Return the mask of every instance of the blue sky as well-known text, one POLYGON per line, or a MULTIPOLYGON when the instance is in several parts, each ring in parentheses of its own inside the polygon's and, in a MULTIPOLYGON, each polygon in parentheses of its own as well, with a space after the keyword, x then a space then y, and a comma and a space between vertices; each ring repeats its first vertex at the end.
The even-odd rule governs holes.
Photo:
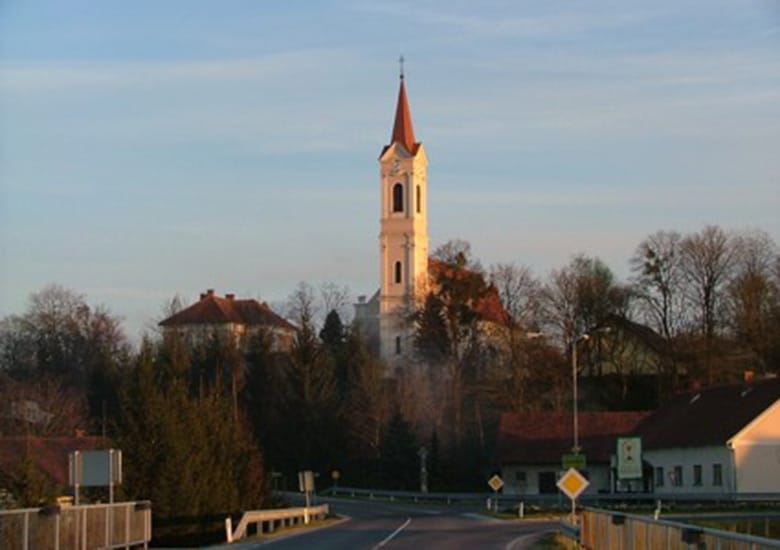
POLYGON ((176 292, 193 301, 206 287, 278 302, 300 282, 346 284, 356 296, 377 288, 378 154, 390 135, 398 83, 398 55, 405 55, 408 92, 417 136, 429 156, 429 228, 433 247, 455 237, 468 240, 481 263, 514 262, 528 265, 542 277, 580 251, 601 258, 621 277, 628 274, 628 259, 641 239, 658 230, 696 231, 709 223, 736 230, 761 228, 780 242, 780 2, 774 0, 539 2, 505 1, 167 2, 4 0, 0 5, 0 316, 24 310, 28 295, 52 281, 74 289, 125 318, 127 333, 134 338, 176 292))

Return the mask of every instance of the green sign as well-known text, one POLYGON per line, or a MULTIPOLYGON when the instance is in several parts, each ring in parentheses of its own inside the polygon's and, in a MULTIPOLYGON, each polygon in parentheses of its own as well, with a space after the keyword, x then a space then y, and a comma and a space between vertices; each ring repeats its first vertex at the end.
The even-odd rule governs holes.
POLYGON ((569 468, 584 469, 586 468, 586 456, 582 454, 564 454, 562 457, 562 468, 567 471, 569 468))
POLYGON ((642 479, 642 451, 641 438, 637 437, 623 437, 617 439, 617 447, 616 451, 617 461, 617 476, 619 480, 636 479, 642 479))

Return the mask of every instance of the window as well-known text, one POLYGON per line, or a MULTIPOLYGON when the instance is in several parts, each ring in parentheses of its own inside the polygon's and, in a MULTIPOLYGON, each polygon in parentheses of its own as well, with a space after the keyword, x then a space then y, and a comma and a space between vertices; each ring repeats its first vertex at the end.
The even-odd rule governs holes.
POLYGON ((421 189, 419 185, 417 185, 416 188, 416 212, 419 213, 421 212, 421 189))
POLYGON ((683 470, 682 466, 675 466, 672 472, 670 472, 670 480, 672 486, 679 487, 683 486, 683 470))
POLYGON ((401 337, 397 336, 395 340, 395 351, 396 355, 400 355, 401 353, 401 337))
POLYGON ((560 492, 557 486, 556 472, 552 471, 544 471, 538 473, 538 489, 540 494, 555 494, 560 492))
POLYGON ((693 465, 693 486, 702 486, 702 465, 693 465))
POLYGON ((394 267, 394 282, 398 284, 402 282, 402 265, 400 261, 396 261, 394 267))
POLYGON ((396 183, 393 187, 392 196, 393 194, 393 202, 392 212, 404 212, 403 203, 403 185, 400 183, 396 183))
POLYGON ((517 471, 515 474, 516 481, 520 484, 525 484, 527 480, 527 475, 525 471, 517 471))
POLYGON ((655 470, 655 486, 658 487, 663 487, 664 485, 664 468, 662 467, 656 467, 655 470))
POLYGON ((712 464, 712 486, 722 486, 723 482, 722 475, 722 464, 712 464))

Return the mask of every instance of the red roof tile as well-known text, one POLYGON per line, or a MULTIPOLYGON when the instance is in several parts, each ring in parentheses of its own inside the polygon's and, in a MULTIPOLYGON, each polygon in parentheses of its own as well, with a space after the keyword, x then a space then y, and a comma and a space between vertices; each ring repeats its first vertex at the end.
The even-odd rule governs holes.
POLYGON ((230 293, 225 297, 219 297, 211 291, 202 294, 199 301, 164 320, 158 324, 164 327, 177 327, 189 325, 217 325, 234 323, 250 326, 267 326, 294 331, 295 327, 283 318, 272 311, 268 305, 253 299, 235 299, 230 293))
MULTIPOLYGON (((503 306, 497 290, 494 286, 488 285, 482 297, 472 307, 482 320, 497 323, 506 323, 509 319, 509 314, 503 306)), ((428 262, 428 268, 429 278, 435 288, 437 278, 441 276, 451 277, 460 276, 467 277, 475 274, 475 272, 467 268, 457 268, 445 262, 433 257, 429 257, 428 262)))
POLYGON ((642 437, 644 449, 674 448, 705 446, 722 446, 760 414, 780 399, 780 377, 754 382, 750 385, 733 385, 716 387, 684 393, 665 404, 645 419, 637 428, 637 434, 642 437))
POLYGON ((24 459, 29 456, 37 466, 59 485, 67 486, 68 482, 68 453, 77 450, 90 450, 108 447, 102 438, 90 436, 80 437, 48 437, 9 436, 0 438, 0 470, 11 476, 19 467, 24 459))
MULTIPOLYGON (((571 411, 558 412, 510 413, 503 413, 500 419, 496 451, 496 457, 500 463, 545 464, 556 464, 560 462, 562 455, 570 453, 573 445, 573 419, 571 411)), ((610 455, 615 453, 616 437, 629 435, 641 420, 647 416, 649 412, 623 411, 610 412, 581 412, 578 416, 578 435, 582 452, 590 463, 609 463, 610 455)))
POLYGON ((401 77, 400 85, 391 143, 399 143, 412 155, 416 154, 419 148, 419 144, 415 140, 411 116, 406 93, 404 79, 401 77))

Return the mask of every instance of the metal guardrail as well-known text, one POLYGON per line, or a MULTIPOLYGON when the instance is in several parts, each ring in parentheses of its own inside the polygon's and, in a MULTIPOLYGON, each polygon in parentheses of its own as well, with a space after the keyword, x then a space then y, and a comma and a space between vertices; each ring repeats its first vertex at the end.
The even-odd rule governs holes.
MULTIPOLYGON (((509 505, 523 502, 527 505, 560 505, 568 507, 570 501, 560 493, 548 494, 503 494, 496 495, 487 491, 478 493, 456 492, 436 492, 426 493, 411 491, 406 491, 344 487, 331 487, 321 493, 333 496, 346 496, 356 498, 395 500, 405 500, 450 503, 484 501, 489 497, 493 499, 498 498, 499 503, 509 505)), ((776 493, 711 494, 697 493, 680 493, 668 494, 646 493, 600 493, 596 494, 584 494, 578 497, 578 503, 583 504, 597 505, 601 503, 636 503, 657 504, 659 500, 665 503, 741 503, 780 502, 780 494, 776 493)))
POLYGON ((225 525, 227 542, 230 543, 243 538, 247 535, 248 527, 253 524, 257 526, 258 533, 272 532, 279 526, 293 525, 301 520, 307 525, 312 518, 319 519, 329 515, 329 504, 324 504, 320 506, 262 510, 244 512, 235 530, 232 529, 232 520, 228 517, 225 521, 225 525))
POLYGON ((29 550, 43 548, 57 550, 84 550, 96 548, 128 548, 132 546, 141 546, 146 549, 151 538, 151 503, 146 501, 74 506, 68 505, 0 511, 0 547, 4 550, 29 550))
POLYGON ((580 527, 566 520, 561 520, 559 524, 559 530, 560 534, 569 539, 578 543, 580 539, 580 527))
POLYGON ((692 548, 714 548, 728 550, 761 550, 780 549, 780 540, 753 536, 650 517, 589 508, 585 508, 581 516, 580 543, 582 547, 591 550, 656 549, 673 550, 680 550, 692 548))

